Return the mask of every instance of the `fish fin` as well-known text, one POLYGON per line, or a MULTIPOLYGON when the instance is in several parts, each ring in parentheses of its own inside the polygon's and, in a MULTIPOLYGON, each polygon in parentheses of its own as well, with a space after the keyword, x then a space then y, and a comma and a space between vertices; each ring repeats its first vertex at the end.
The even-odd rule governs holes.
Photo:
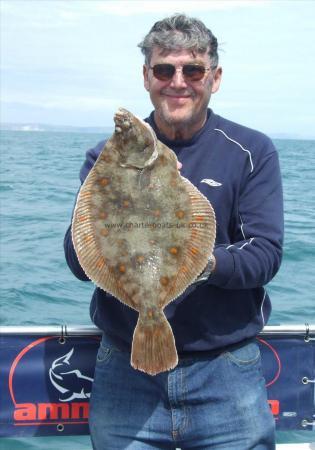
POLYGON ((193 283, 196 279, 204 270, 213 251, 216 235, 216 224, 215 213, 208 199, 186 178, 181 177, 186 186, 187 191, 190 197, 191 207, 191 217, 189 225, 190 234, 187 240, 188 243, 183 250, 182 262, 173 283, 168 290, 164 300, 161 298, 161 304, 164 307, 174 299, 183 293, 191 283, 193 283))
POLYGON ((95 219, 93 213, 93 205, 92 201, 93 195, 93 186, 96 181, 97 174, 95 170, 96 162, 81 188, 79 193, 72 220, 72 240, 80 264, 89 279, 105 291, 114 296, 135 310, 137 305, 134 305, 130 296, 119 282, 118 278, 115 274, 113 269, 108 265, 106 259, 103 255, 101 241, 102 237, 97 230, 95 226, 95 219))
POLYGON ((144 320, 140 314, 134 333, 132 346, 131 359, 131 364, 133 368, 147 373, 151 375, 155 375, 161 372, 169 370, 175 367, 178 362, 178 358, 175 345, 175 341, 172 330, 163 312, 161 312, 157 320, 153 322, 149 323, 144 320))

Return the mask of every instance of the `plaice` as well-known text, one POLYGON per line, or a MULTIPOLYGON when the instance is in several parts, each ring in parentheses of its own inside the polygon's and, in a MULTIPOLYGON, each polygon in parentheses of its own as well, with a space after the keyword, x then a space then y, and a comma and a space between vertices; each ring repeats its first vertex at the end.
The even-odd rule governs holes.
POLYGON ((72 238, 79 261, 86 274, 96 285, 140 313, 132 341, 131 363, 133 367, 152 375, 174 368, 178 362, 174 337, 170 326, 163 312, 164 307, 186 290, 204 269, 213 250, 216 228, 214 211, 206 198, 186 179, 179 175, 176 154, 157 139, 151 127, 121 107, 114 116, 115 132, 107 142, 82 186, 77 199, 72 224, 72 238))

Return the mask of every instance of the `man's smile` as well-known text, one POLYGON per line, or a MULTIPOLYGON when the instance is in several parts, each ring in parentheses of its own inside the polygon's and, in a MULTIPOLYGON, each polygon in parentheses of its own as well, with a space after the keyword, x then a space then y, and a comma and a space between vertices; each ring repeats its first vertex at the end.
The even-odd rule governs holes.
POLYGON ((191 94, 187 93, 186 94, 182 93, 168 92, 162 92, 162 96, 163 95, 167 97, 174 98, 180 98, 178 99, 185 98, 191 98, 191 94))

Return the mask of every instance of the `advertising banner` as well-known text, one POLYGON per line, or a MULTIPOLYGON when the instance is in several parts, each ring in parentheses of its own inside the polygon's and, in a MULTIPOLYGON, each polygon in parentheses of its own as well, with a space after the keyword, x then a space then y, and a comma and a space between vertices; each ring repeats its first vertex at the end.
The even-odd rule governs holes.
MULTIPOLYGON (((0 437, 17 436, 36 436, 88 434, 89 399, 93 380, 96 356, 100 338, 97 334, 72 336, 19 334, 3 333, 0 337, 0 437)), ((315 417, 314 394, 315 341, 311 339, 306 341, 303 336, 282 336, 263 335, 258 338, 261 351, 270 407, 275 418, 277 428, 282 430, 297 429, 313 429, 313 422, 315 417)))

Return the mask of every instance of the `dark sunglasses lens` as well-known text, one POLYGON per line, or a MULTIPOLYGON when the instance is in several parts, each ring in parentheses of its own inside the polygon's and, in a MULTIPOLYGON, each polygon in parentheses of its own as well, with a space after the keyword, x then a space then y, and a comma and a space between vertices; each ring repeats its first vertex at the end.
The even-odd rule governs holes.
POLYGON ((190 81, 197 81, 201 80, 204 76, 206 70, 204 66, 200 65, 187 64, 189 65, 183 65, 183 74, 186 79, 190 81))
POLYGON ((156 78, 162 81, 165 81, 170 80, 173 76, 175 72, 175 68, 173 65, 169 64, 158 64, 153 67, 153 73, 156 78))

